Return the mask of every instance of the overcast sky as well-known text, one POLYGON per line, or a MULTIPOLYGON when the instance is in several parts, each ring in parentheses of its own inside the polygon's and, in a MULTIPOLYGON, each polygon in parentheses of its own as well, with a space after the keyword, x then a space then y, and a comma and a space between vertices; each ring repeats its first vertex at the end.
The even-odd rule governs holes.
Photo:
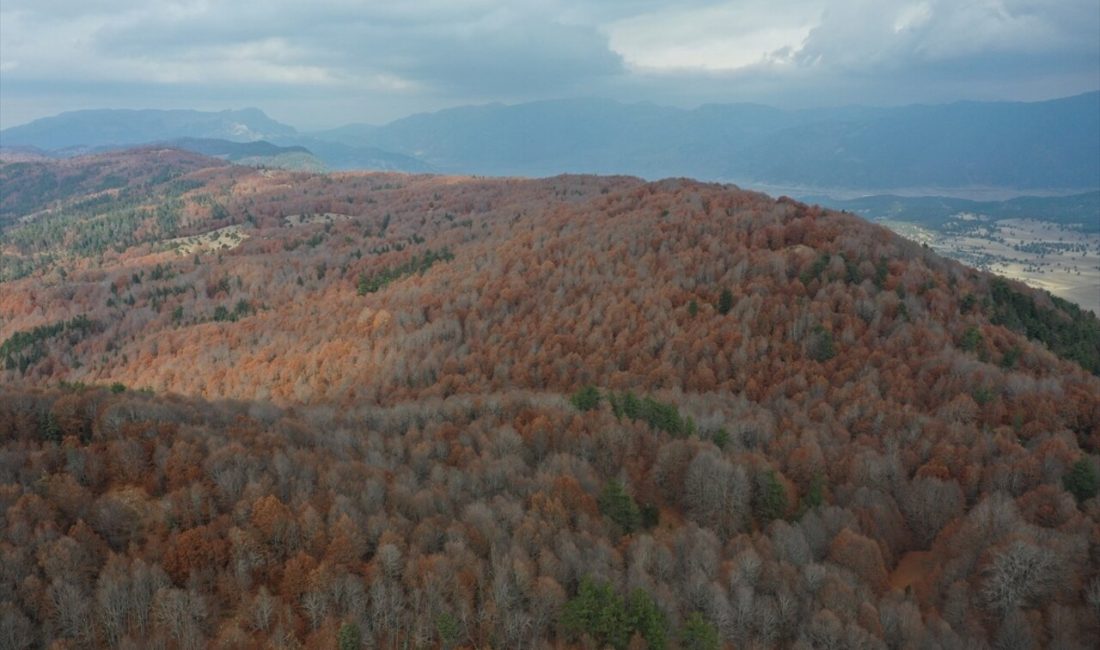
POLYGON ((660 2, 651 0, 269 0, 0 0, 0 126, 6 127, 67 110, 87 108, 261 108, 274 118, 307 130, 353 122, 381 123, 404 115, 462 104, 589 96, 687 106, 710 102, 754 101, 786 107, 828 106, 857 103, 878 105, 980 99, 1036 100, 1100 89, 1100 2, 1093 0, 769 0, 660 2))

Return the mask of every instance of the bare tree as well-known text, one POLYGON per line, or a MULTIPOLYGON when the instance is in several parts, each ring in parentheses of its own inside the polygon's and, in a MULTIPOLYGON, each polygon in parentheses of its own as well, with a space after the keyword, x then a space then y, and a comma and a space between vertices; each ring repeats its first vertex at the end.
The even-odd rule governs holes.
POLYGON ((1048 551, 1017 539, 995 554, 990 565, 984 570, 981 592, 984 603, 993 612, 1003 615, 1019 607, 1032 605, 1046 599, 1062 580, 1060 565, 1048 551))

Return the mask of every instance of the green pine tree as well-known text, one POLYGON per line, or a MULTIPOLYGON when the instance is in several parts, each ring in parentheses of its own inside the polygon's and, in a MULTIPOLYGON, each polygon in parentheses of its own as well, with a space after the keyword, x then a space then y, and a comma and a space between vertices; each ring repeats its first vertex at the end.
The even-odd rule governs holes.
POLYGON ((567 602, 562 612, 561 625, 568 636, 575 639, 587 633, 602 647, 610 645, 617 650, 625 649, 629 643, 632 631, 629 623, 625 604, 622 598, 616 594, 609 584, 594 581, 585 576, 582 580, 576 597, 567 602))
POLYGON ((598 406, 600 399, 599 391, 593 385, 586 385, 573 394, 570 400, 574 407, 583 412, 589 411, 594 409, 598 406))
POLYGON ((773 469, 769 469, 757 475, 752 502, 754 514, 761 525, 765 525, 775 519, 780 518, 787 510, 787 498, 785 489, 773 469))
POLYGON ((728 314, 732 307, 733 303, 733 295, 729 288, 724 288, 721 292, 717 308, 719 313, 722 315, 728 314))
POLYGON ((447 612, 442 612, 436 619, 436 630, 443 648, 448 649, 453 647, 458 642, 460 631, 459 623, 454 616, 447 612))
POLYGON ((55 442, 59 442, 62 437, 61 430, 56 418, 51 411, 45 411, 40 419, 40 432, 43 439, 55 442))
POLYGON ((1100 479, 1094 466, 1087 458, 1080 458, 1063 478, 1063 484, 1066 490, 1072 494, 1079 503, 1096 496, 1100 488, 1100 479))
POLYGON ((361 631, 357 625, 353 623, 344 623, 340 628, 338 634, 338 644, 339 650, 358 650, 362 645, 361 631))
POLYGON ((642 516, 637 504, 627 492, 621 482, 613 479, 607 482, 598 499, 598 503, 601 513, 616 523, 627 533, 631 533, 640 527, 642 520, 642 516))
POLYGON ((836 349, 832 334, 821 325, 817 325, 813 331, 812 338, 809 348, 809 356, 814 360, 820 362, 824 362, 836 356, 836 349))
POLYGON ((663 614, 651 596, 641 589, 635 589, 630 595, 627 602, 627 620, 632 632, 638 633, 646 642, 649 650, 661 650, 666 647, 667 629, 667 622, 663 614))
POLYGON ((682 647, 686 650, 716 650, 720 647, 718 631, 700 612, 695 612, 689 616, 680 633, 682 647))

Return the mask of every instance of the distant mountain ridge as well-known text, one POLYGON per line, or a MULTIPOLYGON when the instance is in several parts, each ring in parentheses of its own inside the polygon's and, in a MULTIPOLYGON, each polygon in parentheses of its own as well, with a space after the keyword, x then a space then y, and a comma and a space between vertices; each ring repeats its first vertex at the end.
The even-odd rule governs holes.
POLYGON ((361 170, 394 171, 413 173, 426 173, 438 171, 435 167, 416 157, 390 151, 367 145, 352 145, 305 136, 296 138, 285 143, 298 143, 306 147, 325 163, 330 170, 361 170))
POLYGON ((281 146, 273 144, 265 140, 259 140, 241 143, 226 140, 197 138, 182 138, 166 143, 191 151, 205 155, 219 157, 223 156, 230 160, 253 156, 272 156, 291 153, 312 153, 305 147, 296 145, 288 146, 281 146))
MULTIPOLYGON (((293 153, 312 154, 309 149, 301 145, 283 146, 276 145, 264 140, 257 140, 245 142, 236 142, 224 139, 186 137, 174 139, 144 143, 138 146, 165 146, 233 161, 247 157, 270 156, 293 153)), ((91 147, 75 146, 52 150, 46 150, 32 146, 19 145, 0 149, 0 156, 10 156, 20 154, 48 159, 58 159, 97 154, 134 148, 134 145, 118 144, 91 147)))
POLYGON ((1036 218, 1065 225, 1078 225, 1083 232, 1100 232, 1100 191, 1053 197, 1024 196, 1002 201, 975 201, 934 196, 910 197, 879 195, 840 200, 823 197, 798 197, 834 209, 850 211, 869 219, 888 218, 939 226, 960 213, 982 215, 993 220, 1024 218, 1036 218))
POLYGON ((0 147, 36 147, 50 152, 73 147, 118 146, 194 138, 243 142, 266 140, 280 146, 305 146, 331 169, 371 169, 515 176, 550 176, 562 173, 630 174, 649 179, 682 176, 750 185, 787 185, 805 188, 805 195, 823 189, 847 189, 879 194, 906 188, 1008 188, 1025 193, 1038 190, 1089 191, 1100 189, 1100 92, 1040 102, 972 102, 880 108, 858 106, 790 111, 756 104, 710 104, 691 109, 599 99, 573 99, 460 107, 406 117, 381 126, 354 124, 306 135, 253 109, 207 113, 196 111, 76 111, 0 131, 0 147))
POLYGON ((624 104, 607 100, 572 100, 465 107, 411 116, 378 128, 360 131, 362 143, 422 158, 442 170, 471 173, 542 176, 565 172, 633 174, 649 178, 682 176, 738 182, 788 183, 819 187, 881 189, 905 187, 951 187, 988 186, 1027 189, 1050 188, 1097 189, 1100 182, 1100 91, 1072 97, 1035 103, 967 102, 934 106, 915 105, 897 108, 860 107, 791 111, 751 104, 709 105, 689 110, 647 104, 624 104))
POLYGON ((293 127, 277 122, 255 107, 246 109, 209 112, 190 110, 152 110, 99 109, 69 112, 0 131, 0 147, 31 146, 46 150, 57 150, 72 147, 89 147, 134 145, 185 138, 219 139, 237 142, 247 142, 295 136, 297 132, 293 127))
POLYGON ((262 140, 239 142, 213 138, 189 138, 185 137, 136 145, 120 144, 116 145, 74 146, 53 150, 45 150, 31 146, 0 147, 0 160, 7 162, 26 162, 55 160, 89 156, 138 148, 172 148, 246 165, 279 168, 291 170, 320 172, 326 169, 325 164, 308 149, 300 145, 281 146, 262 140))
POLYGON ((186 110, 127 110, 101 109, 69 112, 0 131, 0 150, 12 157, 27 159, 76 156, 147 145, 168 145, 237 162, 268 164, 268 158, 281 157, 275 166, 319 171, 325 168, 340 169, 366 169, 413 172, 434 171, 431 166, 416 158, 365 145, 343 144, 300 134, 295 128, 272 119, 258 108, 213 112, 186 110), (298 154, 297 158, 288 159, 288 154, 298 154))

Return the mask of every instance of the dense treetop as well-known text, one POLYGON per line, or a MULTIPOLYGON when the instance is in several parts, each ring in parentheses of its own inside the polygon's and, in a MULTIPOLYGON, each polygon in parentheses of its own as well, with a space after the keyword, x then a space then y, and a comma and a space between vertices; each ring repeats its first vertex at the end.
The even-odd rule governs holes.
POLYGON ((1100 504, 1096 497, 1100 420, 1097 317, 1034 290, 965 267, 855 217, 715 184, 578 176, 533 180, 362 174, 312 175, 186 164, 166 179, 96 206, 79 190, 51 199, 48 212, 4 229, 0 245, 0 367, 1 627, 18 640, 68 639, 74 645, 240 645, 278 643, 521 647, 549 645, 885 647, 1057 644, 1075 648, 1100 633, 1100 504))

